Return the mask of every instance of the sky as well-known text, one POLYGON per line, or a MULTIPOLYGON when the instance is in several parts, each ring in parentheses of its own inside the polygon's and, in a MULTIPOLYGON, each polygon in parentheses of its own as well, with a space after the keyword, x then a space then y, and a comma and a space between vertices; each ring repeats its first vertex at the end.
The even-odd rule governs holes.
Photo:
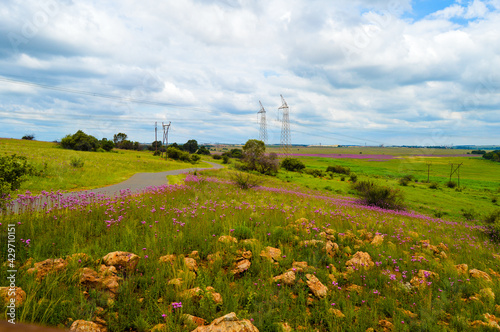
POLYGON ((162 135, 162 123, 171 123, 168 140, 179 144, 195 138, 199 143, 242 143, 260 136, 260 101, 265 109, 268 144, 280 144, 283 121, 282 95, 288 106, 291 144, 394 145, 420 145, 500 144, 500 0, 420 0, 189 0, 141 1, 3 0, 0 10, 0 137, 18 138, 33 133, 38 140, 53 141, 80 130, 102 139, 123 131, 132 141, 151 142, 155 140, 155 121, 158 125, 158 140, 162 135))

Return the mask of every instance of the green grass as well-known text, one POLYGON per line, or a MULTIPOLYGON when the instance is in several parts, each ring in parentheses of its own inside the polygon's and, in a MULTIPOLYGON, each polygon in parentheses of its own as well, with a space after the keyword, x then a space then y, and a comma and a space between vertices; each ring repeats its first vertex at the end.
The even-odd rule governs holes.
MULTIPOLYGON (((191 167, 191 164, 169 160, 169 161, 162 160, 158 157, 153 156, 151 152, 145 151, 118 150, 114 152, 85 152, 62 149, 56 143, 10 139, 0 139, 0 155, 9 154, 15 154, 25 156, 39 169, 44 169, 46 163, 45 175, 41 177, 29 177, 22 185, 19 191, 23 192, 27 190, 33 193, 38 193, 44 190, 64 190, 71 191, 92 189, 122 182, 134 174, 140 172, 158 172, 191 167), (82 167, 72 167, 71 162, 72 158, 78 158, 84 163, 82 167)), ((203 162, 196 165, 202 167, 211 167, 207 164, 203 162)))
MULTIPOLYGON (((109 331, 147 331, 159 323, 165 323, 168 331, 192 331, 195 327, 182 325, 181 314, 187 313, 210 320, 234 311, 241 318, 251 319, 260 331, 278 331, 278 323, 287 322, 294 330, 317 331, 365 331, 369 328, 377 328, 381 319, 389 320, 398 331, 429 330, 469 330, 471 321, 484 320, 484 313, 495 314, 495 305, 500 304, 500 298, 472 300, 468 299, 487 287, 497 294, 500 289, 500 279, 492 275, 500 271, 500 265, 494 256, 500 249, 497 244, 490 243, 482 230, 459 223, 450 223, 426 217, 367 208, 326 195, 322 192, 307 191, 271 178, 263 178, 265 187, 281 186, 283 190, 242 190, 224 181, 231 177, 227 170, 202 172, 218 178, 186 177, 186 185, 165 187, 164 191, 147 193, 142 196, 115 198, 106 203, 76 204, 72 208, 20 215, 6 214, 0 216, 0 235, 5 239, 8 224, 16 224, 16 254, 19 265, 24 265, 31 258, 33 262, 80 253, 88 254, 89 259, 70 263, 63 271, 49 275, 40 282, 20 267, 16 282, 28 295, 28 301, 16 312, 23 321, 67 327, 76 319, 93 320, 98 310, 109 331), (103 255, 116 250, 131 252, 141 256, 137 270, 117 273, 122 279, 116 299, 110 301, 108 292, 79 284, 78 271, 84 266, 98 271, 103 255), (191 288, 212 286, 223 298, 223 304, 215 304, 207 292, 198 300, 183 298, 180 292, 191 288), (366 272, 362 269, 348 272, 346 263, 358 251, 367 252, 376 264, 366 272), (288 286, 271 279, 292 268, 292 263, 304 261, 311 267, 305 271, 296 271, 296 284, 288 286), (304 240, 324 240, 322 232, 331 229, 340 250, 333 255, 326 254, 324 242, 316 247, 303 244, 304 240), (253 252, 250 269, 240 276, 232 276, 236 256, 242 248, 253 252), (494 281, 487 282, 458 274, 454 267, 458 263, 490 273, 494 281), (307 285, 307 273, 313 274, 329 289, 323 299, 312 294, 307 285), (440 277, 425 281, 423 286, 410 288, 406 285, 421 270, 436 272, 440 277), (189 274, 181 255, 188 256, 193 250, 198 251, 198 272, 189 274), (241 239, 251 237, 258 241, 252 244, 225 244, 218 241, 221 235, 235 235, 241 239), (259 256, 266 245, 281 249, 277 264, 259 256), (434 246, 442 245, 447 254, 435 253, 421 244, 420 240, 427 240, 434 246), (384 239, 380 247, 370 243, 368 234, 383 233, 384 239), (168 254, 178 255, 173 264, 161 264, 158 258, 168 254), (167 283, 174 278, 182 278, 185 282, 178 288, 167 283), (335 318, 330 311, 331 307, 340 310, 346 318, 335 318), (218 253, 221 257, 209 264, 208 255, 218 253), (172 302, 182 302, 182 309, 172 309, 172 302), (361 287, 360 295, 348 288, 354 285, 361 287), (416 314, 416 318, 410 318, 403 310, 416 314), (28 246, 21 239, 31 239, 28 246)), ((7 261, 6 241, 1 241, 0 262, 7 261)), ((2 285, 6 284, 7 269, 1 269, 0 277, 2 285)))

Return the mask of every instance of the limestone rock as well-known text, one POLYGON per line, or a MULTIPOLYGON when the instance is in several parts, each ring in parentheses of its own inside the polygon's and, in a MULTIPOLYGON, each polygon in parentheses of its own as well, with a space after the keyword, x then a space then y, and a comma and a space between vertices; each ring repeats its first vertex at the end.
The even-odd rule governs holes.
POLYGON ((324 245, 324 241, 320 240, 313 239, 311 240, 307 240, 299 242, 299 246, 315 247, 324 245))
POLYGON ((63 259, 61 258, 57 258, 59 259, 48 259, 34 264, 34 267, 27 270, 27 273, 32 273, 36 272, 37 274, 37 279, 41 279, 45 278, 46 275, 53 272, 59 272, 65 269, 68 263, 63 259))
POLYGON ((457 264, 459 265, 455 265, 455 269, 459 272, 457 273, 463 274, 467 274, 468 272, 468 265, 466 264, 457 264))
MULTIPOLYGON (((199 287, 195 287, 181 292, 180 296, 186 298, 191 298, 196 300, 200 300, 203 295, 203 290, 199 287)), ((218 293, 216 293, 214 288, 210 286, 206 287, 206 292, 212 296, 212 298, 216 304, 222 304, 223 302, 222 296, 218 293)))
POLYGON ((199 252, 197 251, 193 251, 187 256, 196 260, 199 260, 200 259, 199 254, 199 252))
POLYGON ((4 301, 2 302, 7 305, 7 304, 11 303, 11 299, 14 299, 16 307, 22 306, 26 298, 26 294, 24 290, 21 289, 23 288, 17 287, 13 288, 7 287, 0 287, 0 301, 4 301))
POLYGON ((117 274, 117 271, 115 267, 113 266, 111 266, 101 265, 99 270, 99 274, 100 274, 103 276, 112 276, 117 274))
POLYGON ((267 247, 261 251, 260 256, 268 259, 272 262, 281 260, 281 250, 277 248, 274 248, 269 246, 267 247))
POLYGON ((218 318, 213 321, 210 325, 206 326, 200 326, 191 332, 260 332, 249 320, 243 319, 238 319, 235 313, 233 312, 218 318))
POLYGON ((367 270, 374 266, 374 263, 371 258, 369 254, 365 252, 364 252, 359 251, 354 254, 353 258, 346 262, 346 266, 348 266, 348 269, 353 269, 354 266, 358 269, 362 268, 367 270))
POLYGON ((382 235, 377 234, 376 236, 375 234, 375 236, 371 242, 372 245, 377 246, 381 245, 383 243, 384 239, 382 235))
POLYGON ((318 278, 315 276, 311 274, 307 274, 306 276, 307 280, 307 284, 310 289, 315 296, 319 298, 322 298, 327 296, 328 288, 320 282, 318 278))
POLYGON ((390 321, 386 320, 380 320, 378 326, 380 326, 383 330, 384 332, 387 331, 392 331, 394 328, 394 326, 390 321))
POLYGON ((479 294, 482 299, 492 301, 492 303, 495 299, 495 295, 492 289, 493 288, 485 288, 480 290, 479 294))
POLYGON ((284 283, 282 284, 288 285, 292 285, 295 283, 296 277, 295 273, 292 271, 291 271, 284 272, 286 273, 274 277, 273 280, 276 282, 280 281, 284 283))
POLYGON ((70 328, 70 331, 81 332, 104 332, 102 328, 97 324, 93 322, 89 321, 81 320, 77 320, 75 321, 74 321, 70 328))
POLYGON ((237 243, 238 241, 235 237, 229 236, 220 236, 218 239, 219 242, 226 244, 237 243))
POLYGON ((356 292, 357 294, 361 294, 363 290, 363 288, 361 286, 354 284, 347 286, 346 289, 349 292, 356 292))
POLYGON ((184 262, 186 266, 189 270, 194 272, 198 270, 198 266, 196 260, 192 258, 188 257, 185 257, 184 260, 184 262))
POLYGON ((492 281, 490 275, 485 272, 475 269, 473 269, 469 271, 470 276, 473 278, 478 279, 482 279, 488 281, 492 281))
POLYGON ((249 269, 251 265, 251 262, 247 259, 245 259, 238 262, 237 263, 236 268, 231 271, 233 275, 239 275, 243 273, 249 269))
POLYGON ((139 261, 140 257, 139 256, 129 252, 118 251, 109 253, 103 257, 103 260, 106 265, 111 266, 111 265, 118 269, 123 268, 130 270, 135 270, 139 261))
POLYGON ((176 260, 176 255, 173 254, 169 255, 161 256, 159 259, 160 262, 165 263, 174 263, 176 260))
POLYGON ((432 280, 437 279, 439 278, 439 274, 437 274, 437 273, 425 270, 419 270, 417 274, 417 275, 419 278, 428 280, 428 279, 432 280))
POLYGON ((240 243, 246 245, 246 246, 250 246, 255 245, 259 243, 259 240, 255 239, 243 239, 245 240, 241 240, 240 243))
POLYGON ((337 243, 330 241, 328 241, 325 246, 326 253, 331 257, 335 256, 335 254, 339 252, 339 247, 337 243))
POLYGON ((345 315, 340 311, 342 310, 331 308, 330 307, 329 311, 334 317, 339 318, 345 318, 345 315))
POLYGON ((111 297, 115 297, 118 292, 119 286, 119 282, 123 279, 113 275, 101 275, 92 269, 88 268, 83 268, 78 270, 80 274, 80 283, 85 286, 91 288, 99 289, 103 289, 109 291, 111 297))
POLYGON ((182 317, 184 321, 185 322, 189 322, 193 323, 197 326, 202 326, 206 324, 206 321, 202 318, 198 317, 188 314, 183 314, 182 317))

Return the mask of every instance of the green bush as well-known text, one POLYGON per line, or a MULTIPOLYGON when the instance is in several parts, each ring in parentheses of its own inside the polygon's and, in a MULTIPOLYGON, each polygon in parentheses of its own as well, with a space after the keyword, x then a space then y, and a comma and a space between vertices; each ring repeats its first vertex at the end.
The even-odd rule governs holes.
POLYGON ((350 176, 350 180, 352 183, 356 183, 358 178, 358 177, 355 173, 351 173, 350 176))
POLYGON ((212 155, 212 157, 214 160, 218 160, 222 159, 222 156, 217 154, 213 154, 215 155, 212 155))
POLYGON ((66 149, 69 149, 81 151, 95 151, 99 146, 99 141, 93 136, 85 134, 83 131, 79 130, 73 135, 68 135, 61 140, 61 146, 66 149))
POLYGON ((335 165, 333 166, 328 166, 326 170, 328 172, 336 173, 341 174, 349 175, 350 173, 350 168, 341 166, 342 165, 335 165))
POLYGON ((314 177, 323 177, 325 176, 325 172, 321 170, 317 169, 305 169, 304 171, 305 173, 313 176, 314 177))
POLYGON ((285 158, 281 163, 281 167, 287 170, 288 171, 298 172, 304 169, 305 167, 304 163, 298 159, 296 158, 285 158))
POLYGON ((84 165, 84 160, 82 158, 78 157, 72 157, 70 161, 70 165, 73 167, 78 168, 82 168, 84 165))
POLYGON ((191 159, 191 163, 195 164, 196 163, 200 161, 201 160, 201 156, 198 154, 194 154, 190 156, 191 159))
POLYGON ((461 209, 462 214, 465 218, 467 221, 471 221, 476 219, 476 212, 472 209, 461 209))
POLYGON ((249 239, 253 237, 253 235, 251 229, 245 226, 236 226, 233 232, 233 236, 237 238, 238 240, 249 239))
POLYGON ((484 221, 489 224, 493 224, 499 222, 500 222, 500 209, 498 209, 494 211, 487 215, 486 216, 484 221))
POLYGON ((413 181, 415 179, 413 175, 405 175, 405 176, 399 179, 399 184, 403 186, 407 186, 409 182, 413 181))
POLYGON ((251 189, 249 188, 257 187, 263 181, 258 177, 248 173, 238 172, 236 172, 231 174, 231 179, 236 185, 242 189, 251 189))
POLYGON ((392 209, 399 210, 404 209, 404 195, 400 190, 388 187, 381 186, 369 180, 356 182, 351 186, 358 192, 364 200, 366 204, 372 206, 376 206, 387 209, 392 209))
POLYGON ((227 155, 222 155, 223 163, 224 164, 228 164, 229 162, 229 156, 227 155))
POLYGON ((457 183, 453 181, 448 181, 446 184, 447 187, 450 188, 455 188, 457 185, 457 183))
POLYGON ((439 188, 439 184, 436 182, 432 182, 431 184, 430 182, 429 188, 432 189, 437 189, 439 188))
POLYGON ((29 163, 26 157, 14 155, 0 157, 0 196, 6 195, 10 191, 15 190, 19 188, 22 182, 26 180, 26 176, 33 175, 38 175, 38 174, 34 166, 29 163))

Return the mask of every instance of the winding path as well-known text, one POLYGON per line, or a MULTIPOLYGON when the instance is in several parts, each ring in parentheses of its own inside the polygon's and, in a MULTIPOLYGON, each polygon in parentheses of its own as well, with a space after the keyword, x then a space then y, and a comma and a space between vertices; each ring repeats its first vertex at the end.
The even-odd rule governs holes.
MULTIPOLYGON (((87 190, 83 192, 105 195, 112 195, 119 194, 123 190, 129 190, 132 192, 138 192, 148 187, 168 184, 167 175, 177 175, 188 172, 212 169, 219 169, 224 168, 222 165, 204 161, 212 166, 212 168, 188 168, 168 171, 153 173, 137 173, 128 179, 120 183, 105 187, 87 190)), ((73 194, 76 192, 71 192, 64 194, 67 195, 73 194)))

